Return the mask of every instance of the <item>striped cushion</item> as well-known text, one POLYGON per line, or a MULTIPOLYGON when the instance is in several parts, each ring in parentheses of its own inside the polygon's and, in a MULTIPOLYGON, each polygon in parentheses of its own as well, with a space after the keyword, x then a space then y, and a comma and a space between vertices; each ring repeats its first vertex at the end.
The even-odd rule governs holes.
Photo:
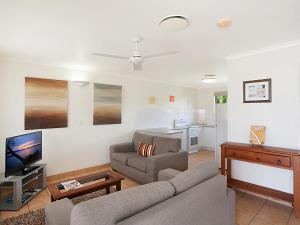
POLYGON ((142 156, 146 157, 154 155, 154 151, 156 146, 155 144, 151 145, 153 144, 148 144, 140 143, 139 146, 137 154, 142 156))

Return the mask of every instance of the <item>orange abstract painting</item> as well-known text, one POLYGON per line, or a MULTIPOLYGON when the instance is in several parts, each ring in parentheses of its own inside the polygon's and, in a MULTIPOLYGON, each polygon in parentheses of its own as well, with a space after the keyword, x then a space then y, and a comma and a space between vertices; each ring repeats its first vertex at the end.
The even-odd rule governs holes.
POLYGON ((45 79, 38 78, 26 77, 25 80, 25 130, 39 129, 52 128, 60 128, 68 126, 68 82, 66 81, 45 79))
POLYGON ((171 102, 175 102, 175 96, 170 96, 169 101, 171 102))
POLYGON ((251 126, 250 131, 250 143, 252 144, 259 145, 263 145, 265 141, 265 133, 266 127, 264 126, 251 126))

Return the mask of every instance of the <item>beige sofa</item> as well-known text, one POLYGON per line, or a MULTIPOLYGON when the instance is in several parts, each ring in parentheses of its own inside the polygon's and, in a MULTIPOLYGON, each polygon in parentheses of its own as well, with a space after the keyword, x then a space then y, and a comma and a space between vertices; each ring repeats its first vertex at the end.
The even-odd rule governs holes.
POLYGON ((188 156, 187 152, 180 152, 181 144, 181 140, 179 139, 147 135, 145 134, 135 133, 132 142, 113 145, 110 147, 110 151, 111 167, 116 170, 137 181, 143 184, 152 182, 157 181, 158 177, 158 172, 163 169, 170 168, 182 171, 186 170, 188 167, 188 156), (148 157, 143 157, 137 154, 137 150, 140 143, 152 144, 156 144, 155 155, 148 157))
POLYGON ((46 225, 235 225, 235 192, 227 187, 225 176, 220 175, 217 165, 213 162, 199 164, 198 166, 181 173, 173 170, 165 172, 161 171, 159 177, 160 181, 127 189, 80 203, 75 206, 67 199, 56 201, 46 208, 46 225), (172 173, 177 175, 173 177, 172 173), (163 180, 167 178, 171 180, 163 180))

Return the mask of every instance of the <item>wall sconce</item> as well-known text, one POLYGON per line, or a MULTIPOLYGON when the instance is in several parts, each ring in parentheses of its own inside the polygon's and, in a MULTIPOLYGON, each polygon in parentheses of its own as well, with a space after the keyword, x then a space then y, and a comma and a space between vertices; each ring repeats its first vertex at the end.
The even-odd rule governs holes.
POLYGON ((71 82, 77 86, 84 87, 89 85, 91 83, 88 81, 73 81, 71 82))

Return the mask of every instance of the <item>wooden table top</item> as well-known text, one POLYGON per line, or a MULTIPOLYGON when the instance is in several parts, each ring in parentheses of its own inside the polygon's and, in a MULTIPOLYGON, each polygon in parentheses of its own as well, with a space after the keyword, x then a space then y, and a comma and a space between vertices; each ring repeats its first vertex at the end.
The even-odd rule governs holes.
POLYGON ((266 146, 261 146, 249 144, 233 142, 226 142, 220 145, 222 147, 233 148, 237 148, 240 150, 245 150, 250 151, 248 150, 259 151, 257 152, 263 151, 272 153, 276 153, 288 155, 296 155, 296 156, 300 155, 300 150, 294 149, 284 148, 280 147, 266 146))
POLYGON ((51 194, 51 198, 54 200, 58 200, 64 198, 72 198, 99 190, 107 188, 116 185, 116 184, 121 182, 121 180, 124 180, 124 176, 112 171, 107 170, 102 172, 94 173, 89 175, 76 177, 77 178, 71 179, 66 180, 64 181, 76 180, 78 181, 91 178, 97 176, 101 176, 104 178, 82 184, 81 185, 80 187, 69 190, 60 190, 58 189, 58 185, 63 181, 49 185, 48 188, 51 194))

